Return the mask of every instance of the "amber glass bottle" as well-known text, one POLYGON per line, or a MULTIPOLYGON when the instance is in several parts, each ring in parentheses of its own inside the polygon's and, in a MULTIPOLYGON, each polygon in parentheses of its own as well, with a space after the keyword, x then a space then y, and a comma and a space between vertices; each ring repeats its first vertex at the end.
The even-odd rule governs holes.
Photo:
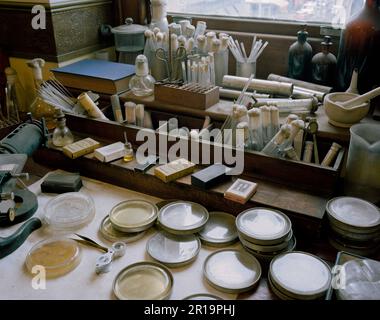
POLYGON ((361 11, 350 20, 342 34, 338 59, 338 72, 336 88, 339 91, 344 91, 349 87, 352 75, 355 68, 359 69, 358 89, 361 94, 369 91, 375 87, 380 86, 380 0, 366 0, 364 7, 361 11))
POLYGON ((332 46, 331 37, 325 35, 324 40, 321 44, 322 46, 322 51, 314 56, 312 60, 312 81, 315 83, 324 85, 333 86, 335 80, 337 60, 335 56, 330 52, 330 47, 332 46))
POLYGON ((311 77, 311 67, 312 53, 312 49, 311 45, 307 41, 308 33, 305 26, 304 30, 298 31, 298 38, 296 42, 290 46, 289 50, 288 63, 288 77, 295 79, 306 81, 309 81, 311 77))

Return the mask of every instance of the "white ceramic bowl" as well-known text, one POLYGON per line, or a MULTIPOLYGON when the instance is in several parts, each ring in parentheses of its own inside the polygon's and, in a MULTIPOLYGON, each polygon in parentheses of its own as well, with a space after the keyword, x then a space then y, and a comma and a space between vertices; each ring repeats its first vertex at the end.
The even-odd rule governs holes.
POLYGON ((348 128, 357 123, 361 121, 368 113, 370 105, 369 103, 365 103, 355 107, 347 108, 341 106, 336 102, 344 102, 352 99, 358 96, 357 94, 347 93, 331 93, 326 96, 324 102, 324 107, 330 123, 335 126, 340 127, 348 128))

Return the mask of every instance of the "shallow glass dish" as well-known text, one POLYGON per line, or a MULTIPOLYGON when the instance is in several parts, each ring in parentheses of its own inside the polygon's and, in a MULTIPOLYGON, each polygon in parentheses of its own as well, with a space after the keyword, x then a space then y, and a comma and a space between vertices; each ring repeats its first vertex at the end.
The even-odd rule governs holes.
POLYGON ((274 245, 283 242, 288 236, 291 231, 292 225, 290 219, 283 213, 277 210, 257 207, 257 208, 249 209, 240 213, 236 219, 236 225, 240 235, 250 242, 261 245, 274 245))
POLYGON ((311 254, 304 252, 295 251, 278 255, 271 262, 269 272, 273 285, 284 294, 289 297, 302 300, 311 300, 320 298, 324 296, 329 288, 332 279, 330 267, 321 259, 311 254))
POLYGON ((113 227, 117 230, 123 232, 139 232, 144 231, 151 227, 155 223, 157 216, 158 210, 155 204, 142 200, 129 200, 120 203, 113 207, 109 215, 110 221, 113 227))
POLYGON ((100 233, 105 240, 112 242, 116 242, 121 241, 121 242, 130 243, 138 240, 142 238, 146 233, 145 231, 132 233, 124 232, 119 231, 114 228, 111 223, 108 214, 102 221, 99 229, 100 233))
POLYGON ((208 210, 198 203, 182 201, 177 201, 168 204, 162 207, 158 215, 158 221, 161 227, 170 233, 181 235, 188 234, 193 234, 198 232, 204 227, 208 220, 209 216, 208 210))
POLYGON ((61 276, 68 273, 77 267, 81 260, 81 251, 76 241, 62 237, 55 237, 50 239, 42 241, 33 246, 26 258, 26 266, 29 272, 35 274, 33 270, 35 266, 41 266, 45 268, 46 276, 48 278, 53 278, 61 276))
POLYGON ((180 267, 185 265, 193 261, 197 256, 200 250, 201 246, 200 241, 197 237, 193 235, 189 235, 179 236, 173 235, 166 232, 158 232, 149 239, 146 248, 149 255, 154 259, 170 267, 180 267))
POLYGON ((380 210, 376 206, 369 202, 358 198, 350 197, 338 197, 330 200, 327 204, 326 209, 330 222, 347 231, 360 232, 367 232, 376 230, 380 230, 380 210))
POLYGON ((168 299, 172 291, 173 283, 173 277, 170 271, 163 265, 153 262, 142 261, 128 266, 121 271, 116 277, 113 284, 113 291, 116 297, 121 300, 163 300, 168 299))
POLYGON ((243 238, 240 239, 240 240, 244 246, 248 248, 257 252, 271 254, 278 252, 280 252, 287 248, 289 246, 289 242, 291 241, 293 236, 293 232, 291 231, 286 239, 281 243, 274 245, 257 245, 248 241, 243 238))
POLYGON ((55 197, 48 202, 45 207, 45 213, 44 220, 51 229, 59 231, 72 231, 77 230, 85 226, 91 222, 95 215, 95 206, 92 197, 86 194, 77 192, 70 192, 55 197))
POLYGON ((207 257, 204 263, 204 276, 210 285, 221 291, 229 293, 238 293, 250 290, 256 286, 261 276, 261 265, 255 257, 244 251, 225 249, 213 253, 207 257))
POLYGON ((199 233, 199 237, 204 244, 211 246, 226 246, 233 243, 238 239, 238 235, 235 223, 235 217, 230 214, 222 212, 210 212, 208 221, 204 227, 199 233))

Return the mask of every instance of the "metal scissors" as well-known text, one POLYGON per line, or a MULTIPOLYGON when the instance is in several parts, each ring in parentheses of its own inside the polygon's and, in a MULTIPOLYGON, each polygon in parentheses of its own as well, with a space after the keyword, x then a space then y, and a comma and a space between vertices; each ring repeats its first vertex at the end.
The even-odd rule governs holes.
POLYGON ((162 81, 157 82, 163 84, 166 83, 178 83, 182 82, 178 77, 178 69, 180 65, 181 67, 181 62, 185 60, 186 58, 186 50, 183 46, 179 46, 173 55, 173 56, 164 50, 165 49, 160 48, 156 50, 155 55, 157 59, 165 63, 166 70, 168 75, 168 78, 162 81))

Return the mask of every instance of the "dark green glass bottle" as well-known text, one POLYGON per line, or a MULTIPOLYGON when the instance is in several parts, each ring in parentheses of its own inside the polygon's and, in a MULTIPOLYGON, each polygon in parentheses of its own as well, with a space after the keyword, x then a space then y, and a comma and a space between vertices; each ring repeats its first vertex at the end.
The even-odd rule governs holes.
POLYGON ((288 76, 291 78, 305 81, 309 81, 311 78, 311 67, 312 53, 312 49, 311 45, 307 41, 308 33, 304 27, 304 30, 298 32, 298 41, 291 45, 289 50, 288 67, 288 76))
POLYGON ((314 56, 312 60, 312 82, 323 85, 334 86, 336 74, 337 58, 329 51, 332 45, 331 36, 325 36, 323 42, 321 43, 322 47, 322 51, 314 56))

